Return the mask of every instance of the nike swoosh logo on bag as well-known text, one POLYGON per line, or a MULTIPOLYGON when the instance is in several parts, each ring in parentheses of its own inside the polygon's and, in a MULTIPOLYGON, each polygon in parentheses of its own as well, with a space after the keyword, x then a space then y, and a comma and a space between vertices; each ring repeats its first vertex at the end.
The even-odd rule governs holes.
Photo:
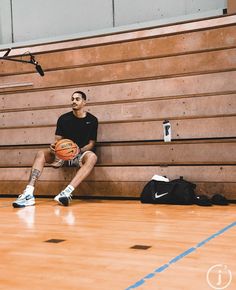
POLYGON ((155 198, 159 198, 168 194, 168 192, 158 195, 159 194, 155 193, 155 198))

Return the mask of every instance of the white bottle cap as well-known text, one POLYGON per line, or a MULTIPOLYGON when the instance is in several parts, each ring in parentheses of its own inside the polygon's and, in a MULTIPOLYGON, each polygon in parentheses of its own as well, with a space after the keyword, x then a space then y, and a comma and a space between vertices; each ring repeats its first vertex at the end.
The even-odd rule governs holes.
POLYGON ((169 182, 169 179, 163 176, 158 175, 154 175, 152 178, 152 180, 160 181, 169 182))

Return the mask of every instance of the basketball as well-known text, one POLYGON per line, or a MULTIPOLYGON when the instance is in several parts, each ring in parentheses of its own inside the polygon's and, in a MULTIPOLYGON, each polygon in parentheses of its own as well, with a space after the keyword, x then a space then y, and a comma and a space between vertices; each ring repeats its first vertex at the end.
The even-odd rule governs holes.
POLYGON ((70 160, 72 159, 78 154, 79 150, 79 149, 76 143, 69 139, 62 139, 58 141, 55 146, 55 153, 58 158, 64 160, 70 160))

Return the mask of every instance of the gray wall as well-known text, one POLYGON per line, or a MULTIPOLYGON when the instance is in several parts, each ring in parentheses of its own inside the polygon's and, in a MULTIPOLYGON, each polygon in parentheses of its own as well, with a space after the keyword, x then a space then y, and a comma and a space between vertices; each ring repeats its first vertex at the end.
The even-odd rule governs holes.
POLYGON ((206 11, 211 11, 226 8, 227 6, 227 0, 115 0, 115 21, 116 25, 122 25, 153 20, 167 18, 176 16, 192 14, 199 13, 199 14, 206 11))
POLYGON ((0 0, 0 44, 3 43, 11 43, 12 39, 11 30, 11 16, 10 1, 8 0, 0 0))
POLYGON ((15 41, 27 40, 37 38, 42 38, 61 35, 78 33, 78 32, 95 30, 112 26, 112 11, 111 0, 33 0, 13 0, 13 8, 14 27, 15 41))
POLYGON ((13 42, 19 43, 20 42, 51 38, 52 40, 56 37, 82 33, 85 32, 107 30, 116 27, 141 23, 149 25, 147 21, 155 21, 168 19, 171 23, 182 19, 175 17, 196 14, 195 17, 218 15, 222 14, 222 9, 227 7, 227 0, 0 0, 0 44, 7 44, 13 42))

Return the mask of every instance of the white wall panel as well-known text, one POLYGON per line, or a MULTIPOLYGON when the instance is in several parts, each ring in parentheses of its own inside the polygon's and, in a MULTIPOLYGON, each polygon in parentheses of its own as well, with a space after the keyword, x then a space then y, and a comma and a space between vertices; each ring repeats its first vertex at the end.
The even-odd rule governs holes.
MULTIPOLYGON (((216 10, 223 9, 227 7, 227 0, 115 0, 115 22, 116 26, 118 26, 142 22, 147 21, 157 20, 167 18, 183 15, 200 13, 204 12, 209 11, 209 16, 213 16, 212 15, 211 11, 216 10)), ((204 17, 207 17, 207 14, 204 14, 204 17)))
POLYGON ((185 0, 186 2, 186 13, 188 14, 192 14, 205 11, 215 10, 221 8, 223 8, 221 9, 227 8, 227 0, 214 0, 210 1, 202 0, 185 0))
POLYGON ((227 7, 227 0, 0 0, 0 44, 4 48, 10 46, 12 38, 11 31, 11 13, 10 4, 12 1, 13 11, 13 34, 15 42, 22 45, 25 41, 40 42, 66 38, 80 37, 85 34, 90 35, 97 34, 103 32, 111 32, 113 25, 113 18, 115 27, 119 30, 119 26, 127 26, 127 29, 132 29, 135 25, 148 26, 154 26, 188 20, 213 16, 222 14, 222 10, 227 7), (114 12, 112 5, 114 2, 114 12))
POLYGON ((0 0, 0 43, 10 43, 12 39, 11 32, 11 14, 10 1, 8 0, 0 0))
POLYGON ((73 34, 81 32, 100 29, 110 27, 112 26, 112 4, 111 0, 36 0, 13 0, 13 7, 14 29, 15 41, 23 41, 57 36, 62 35, 73 34))
POLYGON ((167 17, 171 17, 179 15, 185 15, 185 0, 177 0, 179 1, 171 0, 115 0, 115 22, 116 26, 142 22, 155 20, 167 17))

